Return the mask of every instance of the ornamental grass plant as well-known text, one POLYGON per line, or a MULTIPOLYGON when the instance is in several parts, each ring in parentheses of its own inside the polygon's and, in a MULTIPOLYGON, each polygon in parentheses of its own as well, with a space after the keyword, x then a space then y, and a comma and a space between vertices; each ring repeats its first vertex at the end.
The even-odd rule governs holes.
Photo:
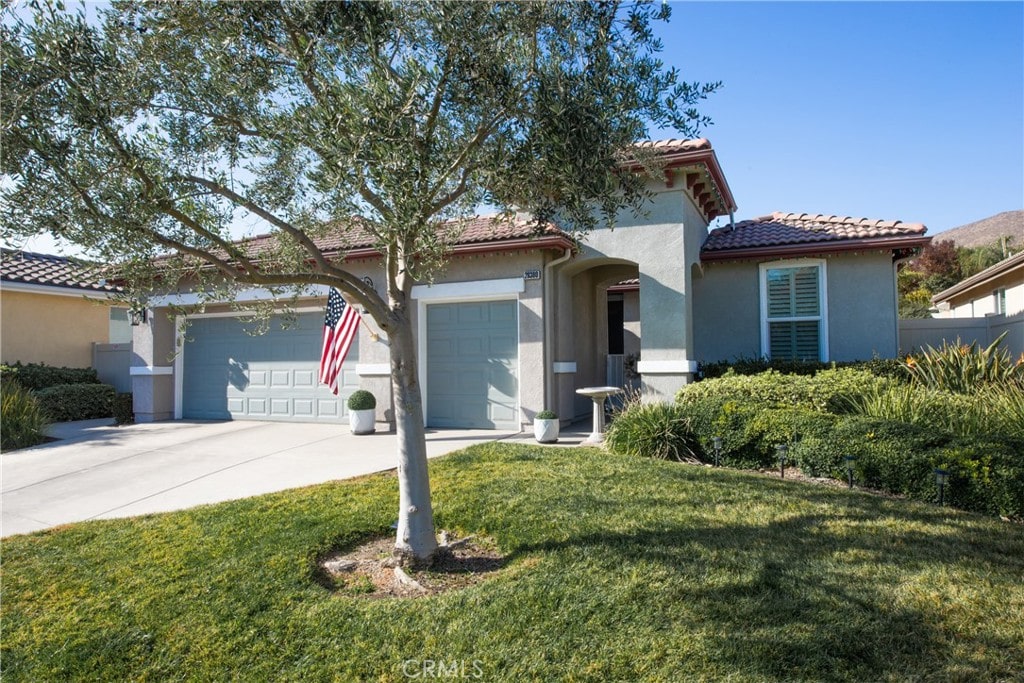
POLYGON ((0 431, 0 448, 5 451, 28 447, 42 443, 45 439, 44 431, 48 421, 36 397, 17 382, 6 377, 0 383, 0 431))
POLYGON ((634 456, 643 456, 665 460, 699 462, 700 447, 685 410, 680 405, 658 402, 645 402, 638 396, 631 396, 626 401, 622 410, 616 414, 606 433, 606 444, 613 453, 634 456))

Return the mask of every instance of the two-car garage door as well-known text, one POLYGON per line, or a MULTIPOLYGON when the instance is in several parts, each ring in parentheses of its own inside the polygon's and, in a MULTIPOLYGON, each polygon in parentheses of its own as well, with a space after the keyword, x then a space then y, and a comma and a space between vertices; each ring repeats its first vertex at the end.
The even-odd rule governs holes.
POLYGON ((187 329, 183 355, 182 417, 192 419, 246 419, 300 421, 346 421, 345 399, 359 386, 355 366, 358 355, 358 342, 353 344, 344 366, 341 391, 337 397, 317 381, 323 330, 323 312, 299 314, 295 326, 283 330, 280 317, 272 318, 269 332, 261 335, 252 334, 255 325, 233 317, 198 318, 191 320, 187 329))
MULTIPOLYGON (((253 325, 234 317, 194 318, 188 325, 182 359, 182 417, 190 419, 242 419, 302 421, 347 421, 346 399, 359 385, 355 369, 359 346, 355 342, 346 359, 340 394, 335 396, 317 381, 323 329, 322 312, 299 314, 296 326, 282 330, 279 318, 272 319, 269 332, 261 335, 252 334, 253 325)), ((516 300, 429 304, 426 308, 426 366, 426 423, 430 427, 504 429, 518 429, 518 324, 516 300)))

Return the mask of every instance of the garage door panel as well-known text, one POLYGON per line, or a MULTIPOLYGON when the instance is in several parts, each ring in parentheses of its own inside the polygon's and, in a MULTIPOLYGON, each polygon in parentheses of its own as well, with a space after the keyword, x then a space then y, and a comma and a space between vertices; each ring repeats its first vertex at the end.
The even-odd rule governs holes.
POLYGON ((321 399, 316 402, 317 408, 317 417, 334 418, 340 417, 339 409, 342 404, 338 401, 321 399))
POLYGON ((322 313, 299 314, 296 327, 281 330, 279 318, 274 318, 267 334, 255 336, 245 333, 254 327, 235 318, 204 318, 191 321, 183 356, 183 417, 209 419, 339 420, 346 417, 343 400, 358 387, 358 376, 354 369, 358 354, 358 339, 353 343, 340 378, 342 386, 338 397, 318 383, 319 359, 323 334, 322 313))
POLYGON ((518 392, 517 372, 518 338, 517 301, 473 302, 449 304, 432 304, 427 306, 427 425, 439 427, 518 428, 517 402, 518 392))

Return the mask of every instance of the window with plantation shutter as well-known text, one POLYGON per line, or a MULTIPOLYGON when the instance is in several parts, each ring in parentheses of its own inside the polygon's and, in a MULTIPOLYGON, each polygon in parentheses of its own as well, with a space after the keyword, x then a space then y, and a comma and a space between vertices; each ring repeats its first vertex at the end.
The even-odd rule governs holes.
POLYGON ((797 360, 827 360, 827 340, 824 287, 824 261, 802 261, 761 264, 762 354, 772 359, 797 360))

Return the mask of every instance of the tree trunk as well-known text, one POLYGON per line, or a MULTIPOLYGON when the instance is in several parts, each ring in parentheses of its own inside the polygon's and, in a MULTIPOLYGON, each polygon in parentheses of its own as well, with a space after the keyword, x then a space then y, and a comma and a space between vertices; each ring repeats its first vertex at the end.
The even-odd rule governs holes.
POLYGON ((434 527, 425 439, 425 428, 421 390, 419 382, 415 348, 410 322, 407 318, 393 327, 389 335, 392 381, 396 412, 395 417, 398 441, 398 475, 400 504, 395 554, 404 564, 427 565, 431 563, 438 547, 434 527))

